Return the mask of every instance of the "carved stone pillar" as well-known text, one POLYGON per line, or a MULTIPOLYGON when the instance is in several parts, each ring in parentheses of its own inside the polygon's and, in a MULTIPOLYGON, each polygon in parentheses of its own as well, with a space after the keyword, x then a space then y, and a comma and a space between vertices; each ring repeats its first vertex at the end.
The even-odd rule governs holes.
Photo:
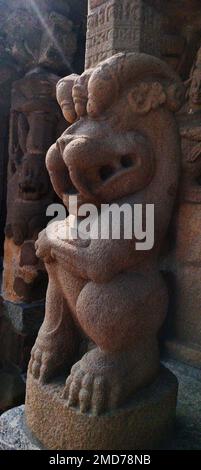
MULTIPOLYGON (((6 103, 6 109, 4 108, 0 116, 0 259, 3 255, 4 233, 4 229, 6 213, 6 184, 7 174, 8 152, 8 129, 9 115, 8 117, 9 110, 7 107, 9 103, 6 103)), ((0 271, 1 269, 1 261, 0 263, 0 271)), ((1 91, 1 85, 0 88, 1 91)), ((1 75, 1 70, 0 73, 1 75)))
MULTIPOLYGON (((43 264, 36 259, 34 244, 39 232, 47 223, 45 215, 47 206, 55 199, 55 194, 50 186, 49 179, 45 166, 45 155, 52 142, 63 132, 62 122, 63 118, 55 99, 56 83, 60 77, 73 71, 83 69, 84 63, 84 50, 79 44, 84 17, 86 1, 46 0, 0 0, 0 40, 2 35, 9 57, 16 65, 22 78, 14 84, 12 91, 12 107, 10 121, 10 138, 8 188, 8 208, 4 257, 3 292, 3 302, 1 306, 0 341, 0 369, 8 364, 17 366, 18 375, 25 373, 31 349, 44 315, 44 303, 47 276, 43 264)), ((1 398, 3 393, 0 386, 0 411, 2 402, 1 398)), ((16 387, 12 386, 13 395, 16 387)), ((12 405, 10 400, 8 406, 12 405)))
POLYGON ((45 448, 52 449, 142 449, 158 447, 171 431, 175 415, 177 391, 177 379, 160 365, 157 336, 166 315, 168 299, 166 286, 159 270, 159 255, 171 218, 179 177, 180 146, 178 130, 174 114, 181 104, 183 92, 182 84, 177 76, 165 63, 147 54, 116 54, 79 77, 74 75, 67 77, 59 82, 57 89, 58 100, 68 121, 75 124, 68 129, 47 154, 47 166, 54 189, 69 210, 71 216, 75 215, 70 196, 77 195, 78 208, 87 203, 93 203, 97 211, 97 219, 101 223, 102 203, 115 204, 121 210, 125 202, 131 209, 130 221, 133 227, 133 208, 135 204, 154 205, 154 242, 148 251, 138 251, 134 232, 129 239, 125 238, 122 224, 119 239, 102 237, 100 232, 94 237, 94 225, 90 225, 87 238, 82 237, 83 218, 78 219, 78 237, 70 238, 71 217, 61 222, 53 224, 41 233, 36 244, 37 254, 45 262, 49 277, 49 286, 47 291, 45 319, 33 349, 28 374, 26 404, 26 423, 45 448))
MULTIPOLYGON (((2 364, 12 364, 9 368, 11 377, 15 364, 21 372, 25 374, 30 351, 43 318, 44 310, 44 300, 47 284, 47 275, 43 264, 36 258, 34 244, 39 232, 47 224, 46 209, 55 199, 55 195, 50 185, 49 177, 45 165, 45 156, 48 149, 55 139, 61 132, 61 124, 63 120, 55 99, 55 90, 58 77, 44 70, 37 70, 27 74, 23 79, 14 83, 12 90, 9 141, 10 139, 7 194, 7 216, 5 234, 3 283, 2 287, 3 305, 0 331, 4 338, 4 348, 0 347, 0 355, 2 364)), ((16 391, 13 386, 13 404, 9 401, 7 405, 16 404, 16 391)), ((1 388, 0 390, 0 407, 2 403, 1 388)))
MULTIPOLYGON (((3 254, 4 234, 4 230, 6 215, 6 189, 8 157, 8 134, 9 124, 10 102, 11 89, 12 83, 17 77, 17 71, 14 65, 11 60, 9 60, 5 53, 4 46, 2 46, 2 51, 0 51, 0 259, 3 254)), ((1 266, 0 269, 1 272, 1 266)))
POLYGON ((160 15, 155 8, 144 0, 88 0, 89 9, 88 14, 87 34, 86 45, 86 56, 85 67, 89 68, 118 52, 144 52, 155 55, 160 55, 160 15))
POLYGON ((58 77, 43 70, 30 72, 22 79, 14 83, 12 94, 10 128, 10 138, 8 190, 6 233, 3 280, 3 294, 5 300, 16 302, 32 302, 44 299, 46 288, 46 276, 44 268, 35 256, 34 242, 39 232, 47 224, 46 209, 55 199, 45 166, 45 154, 59 133, 60 129, 61 116, 55 100, 55 91, 58 77))
MULTIPOLYGON (((19 70, 6 52, 6 47, 4 41, 0 39, 0 295, 1 293, 2 283, 2 261, 4 242, 4 230, 6 219, 6 214, 7 206, 6 202, 7 194, 7 176, 8 154, 9 120, 10 106, 10 102, 12 82, 17 79, 19 70)), ((15 367, 5 364, 6 360, 6 351, 12 347, 12 351, 16 350, 12 340, 14 339, 12 334, 8 334, 9 327, 11 326, 4 315, 4 309, 1 295, 0 296, 0 410, 4 410, 11 406, 19 404, 23 401, 25 387, 23 381, 15 367), (13 400, 13 394, 16 398, 13 400), (15 390, 14 395, 13 390, 15 390)))
POLYGON ((166 349, 171 356, 190 364, 201 368, 201 317, 200 313, 201 309, 201 49, 200 47, 190 75, 186 92, 186 103, 178 117, 182 142, 182 175, 177 207, 172 234, 174 238, 167 260, 166 271, 170 273, 172 301, 167 334, 166 349))

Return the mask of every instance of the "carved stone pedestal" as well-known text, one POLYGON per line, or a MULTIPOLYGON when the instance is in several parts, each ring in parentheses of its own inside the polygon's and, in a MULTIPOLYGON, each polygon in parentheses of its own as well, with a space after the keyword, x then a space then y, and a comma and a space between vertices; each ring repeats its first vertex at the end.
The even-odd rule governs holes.
POLYGON ((157 448, 166 440, 172 429, 175 417, 177 392, 177 380, 173 374, 163 367, 159 376, 153 384, 135 394, 134 399, 125 406, 115 411, 98 416, 90 414, 83 414, 75 408, 69 408, 65 400, 61 398, 64 385, 62 379, 43 386, 29 374, 27 386, 26 413, 28 427, 41 442, 44 448, 64 450, 119 450, 157 448))

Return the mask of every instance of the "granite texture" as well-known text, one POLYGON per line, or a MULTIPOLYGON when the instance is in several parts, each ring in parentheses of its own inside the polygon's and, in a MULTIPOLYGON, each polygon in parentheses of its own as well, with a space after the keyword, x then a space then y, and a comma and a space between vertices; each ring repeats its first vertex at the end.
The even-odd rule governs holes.
MULTIPOLYGON (((169 361, 165 363, 168 367, 177 377, 179 381, 179 387, 177 411, 177 417, 175 430, 175 434, 166 449, 170 450, 174 449, 179 450, 201 450, 201 397, 200 393, 201 383, 201 371, 198 369, 190 367, 175 361, 169 361)), ((11 449, 17 449, 38 450, 40 447, 33 443, 26 434, 24 430, 23 413, 24 415, 24 406, 15 408, 3 414, 0 419, 0 449, 4 450, 11 449)))
POLYGON ((6 412, 1 416, 0 421, 0 450, 40 450, 31 440, 25 432, 24 427, 24 407, 23 405, 12 409, 6 412))
MULTIPOLYGON (((160 361, 157 337, 167 312, 168 296, 166 285, 157 267, 158 258, 171 218, 179 176, 179 136, 174 114, 182 104, 184 88, 178 76, 163 62, 147 54, 119 53, 79 76, 73 74, 61 79, 57 85, 57 99, 67 122, 71 124, 47 153, 46 164, 54 190, 68 209, 69 219, 51 224, 49 229, 41 232, 36 243, 36 254, 45 264, 49 279, 46 301, 45 318, 32 351, 28 372, 26 403, 26 416, 28 427, 48 449, 142 449, 159 447, 162 438, 168 437, 175 418, 177 386, 167 379, 166 390, 160 375, 160 361), (103 225, 109 229, 109 238, 100 233, 94 234, 95 225, 99 228, 111 204, 115 203, 117 210, 122 210, 124 201, 130 209, 137 203, 144 207, 150 203, 155 205, 154 218, 154 242, 143 248, 136 245, 137 233, 132 230, 128 238, 124 236, 123 219, 118 224, 119 236, 112 236, 110 223, 103 225), (83 209, 83 204, 93 204, 96 217, 84 238, 83 228, 71 199, 72 194, 77 195, 77 209, 83 209), (62 373, 62 384, 57 394, 51 387, 62 373), (72 217, 78 224, 78 231, 72 241, 72 217), (83 349, 83 338, 93 343, 94 347, 90 351, 87 342, 83 349), (151 389, 158 377, 159 382, 155 390, 151 389), (101 203, 107 204, 100 212, 101 203)), ((129 221, 136 226, 136 213, 132 209, 129 221)), ((81 222, 88 224, 86 215, 81 222)))
POLYGON ((62 398, 63 384, 58 381, 47 385, 42 384, 30 375, 28 376, 25 409, 27 426, 39 440, 44 448, 55 450, 114 450, 155 449, 167 442, 167 436, 170 437, 174 426, 178 384, 175 376, 163 367, 157 379, 150 385, 140 390, 133 395, 133 399, 119 409, 97 415, 91 412, 86 413, 80 412, 79 408, 74 406, 68 406, 64 398, 62 398))

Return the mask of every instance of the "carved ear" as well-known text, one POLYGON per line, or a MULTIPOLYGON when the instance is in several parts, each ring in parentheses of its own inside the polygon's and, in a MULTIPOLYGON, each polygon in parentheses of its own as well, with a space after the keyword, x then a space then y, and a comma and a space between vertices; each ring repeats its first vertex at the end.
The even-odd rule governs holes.
POLYGON ((79 76, 75 74, 72 74, 72 75, 65 77, 59 81, 56 88, 56 92, 57 100, 62 110, 64 116, 67 122, 71 124, 75 121, 77 117, 75 109, 75 107, 72 95, 72 91, 75 83, 79 76))
POLYGON ((183 101, 184 97, 184 87, 177 83, 171 83, 171 84, 156 82, 151 83, 147 82, 143 82, 133 87, 128 96, 128 100, 134 112, 140 114, 144 114, 148 113, 152 109, 156 109, 165 103, 169 110, 175 112, 179 110, 183 101))
POLYGON ((155 109, 166 102, 166 95, 161 84, 159 82, 149 83, 144 82, 137 85, 133 87, 128 96, 128 100, 134 112, 138 114, 144 114, 148 113, 151 109, 155 109))

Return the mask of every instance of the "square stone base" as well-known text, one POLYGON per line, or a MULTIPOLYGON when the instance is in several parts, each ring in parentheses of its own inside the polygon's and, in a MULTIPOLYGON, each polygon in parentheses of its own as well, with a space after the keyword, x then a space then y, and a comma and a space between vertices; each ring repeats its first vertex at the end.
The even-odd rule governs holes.
POLYGON ((115 412, 96 417, 89 414, 81 414, 72 408, 68 408, 60 397, 60 386, 41 386, 33 379, 29 380, 28 387, 34 401, 27 403, 26 416, 26 423, 24 406, 17 407, 3 414, 0 418, 0 450, 40 450, 44 449, 57 450, 136 450, 159 449, 171 435, 176 413, 177 381, 174 375, 166 369, 162 367, 160 376, 155 383, 136 394, 134 400, 126 406, 115 412))
POLYGON ((44 448, 51 450, 137 450, 158 449, 165 444, 166 440, 171 436, 176 416, 176 410, 178 383, 176 377, 167 369, 161 366, 161 372, 155 382, 135 393, 133 399, 124 406, 116 410, 97 416, 90 413, 81 413, 77 408, 69 407, 66 400, 62 398, 63 382, 59 381, 44 385, 29 374, 27 383, 26 406, 25 410, 27 427, 44 448))

